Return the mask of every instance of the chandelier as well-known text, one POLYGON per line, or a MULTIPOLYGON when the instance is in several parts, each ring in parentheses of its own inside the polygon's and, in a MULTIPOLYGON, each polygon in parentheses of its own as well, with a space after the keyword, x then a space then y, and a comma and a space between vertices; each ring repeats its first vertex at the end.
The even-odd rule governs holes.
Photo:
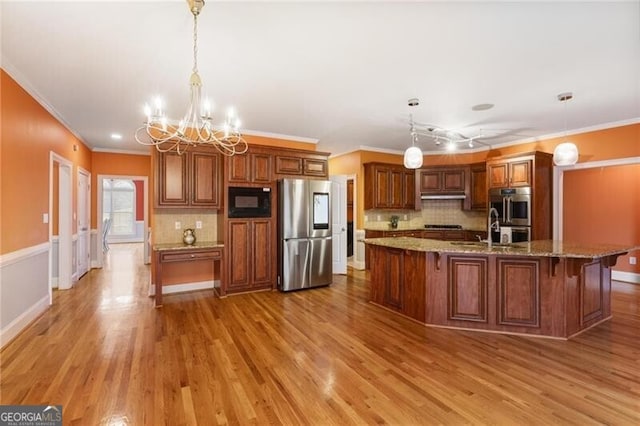
POLYGON ((163 110, 162 100, 158 97, 154 101, 152 107, 145 103, 144 112, 147 119, 142 126, 135 131, 135 138, 138 143, 149 146, 154 146, 160 152, 176 151, 180 155, 190 147, 199 146, 213 146, 221 153, 228 156, 245 153, 249 147, 239 131, 240 121, 233 109, 229 109, 224 122, 217 126, 212 123, 211 104, 207 99, 202 99, 202 82, 198 72, 197 55, 198 51, 197 36, 197 19, 204 5, 204 0, 187 0, 193 17, 193 67, 190 79, 190 102, 187 112, 177 125, 168 120, 163 110))
POLYGON ((573 94, 569 92, 558 94, 556 98, 564 104, 564 120, 565 142, 561 143, 554 148, 553 158, 554 164, 558 166, 568 166, 575 165, 579 157, 578 147, 573 143, 567 140, 567 132, 566 109, 567 102, 573 98, 573 94))

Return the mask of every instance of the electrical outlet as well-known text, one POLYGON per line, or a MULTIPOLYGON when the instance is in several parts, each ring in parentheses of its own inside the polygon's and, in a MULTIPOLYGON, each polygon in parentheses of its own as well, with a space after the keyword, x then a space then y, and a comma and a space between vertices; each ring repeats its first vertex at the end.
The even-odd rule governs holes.
POLYGON ((637 261, 637 258, 634 256, 630 256, 629 259, 629 263, 632 265, 636 265, 637 261))
POLYGON ((176 230, 180 230, 181 228, 181 222, 177 221, 175 223, 175 228, 176 230))
POLYGON ((202 221, 196 221, 196 229, 202 229, 202 221))
POLYGON ((403 215, 403 220, 406 220, 404 221, 408 220, 408 215, 404 214, 406 215, 403 215))

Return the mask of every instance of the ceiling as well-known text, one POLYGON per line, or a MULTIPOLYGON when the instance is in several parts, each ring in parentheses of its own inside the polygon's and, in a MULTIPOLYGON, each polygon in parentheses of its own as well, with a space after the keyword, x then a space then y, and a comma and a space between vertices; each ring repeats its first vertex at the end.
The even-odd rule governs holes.
MULTIPOLYGON (((337 154, 364 147, 402 152, 410 143, 408 117, 411 112, 416 121, 458 131, 467 136, 483 135, 485 143, 497 145, 580 129, 640 121, 640 2, 413 2, 269 2, 221 2, 208 0, 199 18, 199 68, 205 92, 221 110, 233 105, 242 119, 243 132, 318 141, 317 149, 337 154), (575 98, 565 105, 557 99, 558 93, 572 91, 575 98), (472 106, 485 103, 496 105, 487 111, 473 111, 472 106), (421 105, 409 108, 407 100, 418 97, 421 105)), ((134 141, 134 131, 143 123, 143 104, 158 94, 165 100, 168 116, 179 120, 188 109, 188 81, 192 66, 192 16, 183 0, 170 1, 108 2, 4 1, 0 3, 2 67, 94 150, 149 151, 134 141), (120 141, 109 138, 114 131, 124 136, 120 141)), ((424 151, 441 149, 424 136, 418 143, 424 151)))

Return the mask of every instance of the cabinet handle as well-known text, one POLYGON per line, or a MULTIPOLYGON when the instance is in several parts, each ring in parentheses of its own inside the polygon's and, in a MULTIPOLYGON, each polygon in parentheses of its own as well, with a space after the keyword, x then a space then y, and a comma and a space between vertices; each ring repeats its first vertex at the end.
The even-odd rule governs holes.
POLYGON ((190 257, 193 258, 196 256, 193 254, 191 254, 190 257))

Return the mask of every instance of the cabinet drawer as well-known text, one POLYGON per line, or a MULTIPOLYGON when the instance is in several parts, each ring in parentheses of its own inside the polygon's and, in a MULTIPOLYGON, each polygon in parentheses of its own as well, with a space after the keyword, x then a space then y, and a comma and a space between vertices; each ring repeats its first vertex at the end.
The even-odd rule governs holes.
POLYGON ((195 260, 218 259, 222 259, 222 249, 212 249, 214 250, 199 251, 171 252, 161 253, 160 258, 161 262, 194 261, 195 260))

